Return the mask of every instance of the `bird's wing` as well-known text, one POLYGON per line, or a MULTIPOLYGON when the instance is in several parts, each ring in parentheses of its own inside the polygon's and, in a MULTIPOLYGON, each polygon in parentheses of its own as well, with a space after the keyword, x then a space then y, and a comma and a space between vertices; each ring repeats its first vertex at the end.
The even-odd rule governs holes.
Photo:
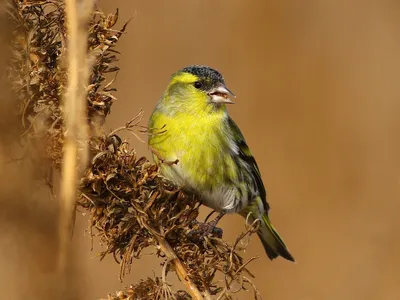
POLYGON ((266 200, 266 192, 261 176, 258 166, 244 138, 244 137, 239 128, 233 120, 229 116, 228 123, 231 130, 232 136, 234 141, 238 148, 238 156, 247 166, 248 171, 251 173, 251 176, 254 180, 255 186, 263 203, 265 211, 269 211, 269 205, 266 200))

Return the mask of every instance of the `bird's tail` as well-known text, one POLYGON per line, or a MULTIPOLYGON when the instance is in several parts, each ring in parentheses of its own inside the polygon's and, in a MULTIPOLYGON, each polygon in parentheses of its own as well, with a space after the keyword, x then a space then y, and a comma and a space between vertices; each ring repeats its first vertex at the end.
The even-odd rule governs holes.
POLYGON ((285 244, 271 223, 267 214, 264 214, 260 220, 260 225, 259 229, 258 234, 268 256, 271 260, 277 258, 275 257, 281 256, 290 261, 296 261, 292 255, 289 251, 285 244))

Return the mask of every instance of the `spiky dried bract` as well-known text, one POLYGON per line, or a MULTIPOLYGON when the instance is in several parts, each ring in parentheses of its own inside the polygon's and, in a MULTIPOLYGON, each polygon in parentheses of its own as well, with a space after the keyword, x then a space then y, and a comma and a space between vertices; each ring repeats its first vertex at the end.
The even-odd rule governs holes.
MULTIPOLYGON (((120 278, 129 271, 134 258, 139 258, 142 251, 148 247, 162 259, 161 279, 148 279, 133 286, 131 295, 125 291, 124 298, 110 298, 115 299, 188 299, 188 294, 173 291, 166 278, 169 272, 175 271, 192 297, 210 299, 211 295, 217 295, 221 298, 230 298, 233 292, 253 287, 246 275, 252 276, 246 268, 247 264, 239 254, 244 246, 240 243, 256 230, 254 223, 232 246, 222 240, 215 231, 204 236, 197 234, 202 225, 196 221, 200 205, 193 196, 183 192, 160 175, 158 167, 143 157, 138 157, 132 149, 115 134, 124 128, 135 136, 141 114, 123 128, 115 129, 108 137, 102 131, 102 126, 114 100, 112 84, 114 80, 107 82, 107 75, 114 73, 119 69, 114 65, 118 53, 113 49, 125 29, 117 30, 112 29, 118 18, 118 13, 105 15, 97 10, 88 23, 88 56, 92 67, 87 98, 88 124, 91 130, 89 145, 91 163, 80 182, 81 192, 78 203, 90 212, 91 232, 95 231, 104 246, 103 256, 111 253, 121 265, 120 278), (233 288, 233 281, 239 287, 233 288)), ((9 9, 10 15, 15 24, 13 50, 9 73, 11 83, 18 96, 19 110, 23 132, 22 136, 31 154, 35 159, 43 157, 49 163, 44 168, 52 167, 60 169, 65 133, 62 126, 63 114, 61 102, 67 84, 65 60, 66 38, 63 1, 43 1, 39 0, 23 1, 12 0, 9 9)))

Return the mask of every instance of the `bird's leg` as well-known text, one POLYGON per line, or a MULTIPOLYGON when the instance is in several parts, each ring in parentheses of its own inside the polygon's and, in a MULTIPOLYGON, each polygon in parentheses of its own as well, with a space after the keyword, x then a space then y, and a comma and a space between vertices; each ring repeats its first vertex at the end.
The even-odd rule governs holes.
POLYGON ((219 215, 213 220, 205 224, 209 224, 211 226, 216 227, 216 226, 218 223, 226 213, 224 210, 223 212, 219 213, 219 215))
MULTIPOLYGON (((192 223, 194 223, 194 229, 191 230, 188 235, 192 238, 196 238, 200 240, 204 240, 202 239, 210 234, 211 234, 219 238, 221 238, 223 233, 223 229, 216 227, 216 226, 220 220, 226 213, 227 212, 221 212, 215 219, 209 222, 205 223, 200 222, 196 220, 192 223)), ((208 218, 211 214, 206 218, 207 220, 208 218)))
POLYGON ((204 221, 204 223, 207 223, 208 219, 217 211, 214 210, 210 212, 207 216, 204 221))
POLYGON ((166 164, 170 166, 171 166, 178 163, 180 161, 177 159, 173 161, 169 161, 165 160, 157 150, 150 146, 149 147, 150 149, 153 154, 157 157, 161 164, 165 163, 166 164))

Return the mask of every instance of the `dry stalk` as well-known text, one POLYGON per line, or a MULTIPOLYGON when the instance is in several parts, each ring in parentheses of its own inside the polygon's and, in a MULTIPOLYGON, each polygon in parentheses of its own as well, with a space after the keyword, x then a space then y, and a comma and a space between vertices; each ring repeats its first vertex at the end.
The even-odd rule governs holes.
MULTIPOLYGON (((234 245, 230 245, 214 232, 203 238, 192 233, 201 226, 196 221, 199 211, 199 204, 194 196, 183 192, 160 175, 158 167, 143 157, 138 157, 127 141, 122 141, 116 133, 125 129, 136 137, 144 128, 139 124, 142 112, 124 126, 115 130, 110 134, 104 134, 102 126, 115 98, 112 82, 106 82, 106 74, 119 71, 115 64, 118 52, 113 49, 125 30, 126 24, 119 30, 112 29, 118 20, 118 13, 106 15, 99 11, 90 14, 88 9, 78 10, 76 1, 47 1, 34 0, 26 1, 13 0, 9 10, 16 25, 14 32, 13 55, 9 76, 14 90, 18 93, 19 111, 23 133, 22 138, 31 158, 41 157, 48 163, 44 167, 43 176, 48 179, 49 167, 59 171, 62 167, 62 188, 61 241, 60 269, 64 271, 68 257, 68 242, 75 203, 89 213, 91 238, 96 234, 104 248, 102 257, 111 254, 120 265, 120 279, 129 271, 134 258, 139 259, 144 248, 153 247, 155 254, 163 260, 161 276, 145 280, 109 299, 209 299, 213 296, 230 299, 233 292, 231 285, 234 281, 239 283, 239 290, 247 290, 246 285, 255 289, 249 280, 252 276, 247 267, 252 258, 246 262, 240 253, 245 246, 239 247, 242 240, 254 232, 254 225, 250 226, 234 245), (175 272, 186 287, 187 292, 174 291, 166 279, 169 272, 175 272), (89 165, 81 174, 78 169, 86 164, 85 149, 88 149, 89 165), (66 52, 69 58, 67 68, 63 64, 66 52), (217 280, 217 273, 225 279, 217 280), (65 99, 63 107, 61 99, 65 99)), ((92 1, 80 1, 80 8, 91 8, 92 1)))
POLYGON ((165 239, 159 236, 157 239, 161 251, 166 255, 176 272, 179 278, 186 286, 189 292, 194 298, 199 300, 203 299, 211 299, 208 293, 203 296, 197 288, 196 286, 190 278, 185 268, 180 260, 176 255, 174 251, 165 239))
POLYGON ((87 53, 87 43, 88 37, 86 26, 88 19, 92 12, 93 0, 82 0, 78 9, 77 0, 65 0, 65 6, 67 37, 67 87, 63 104, 64 130, 65 136, 64 143, 61 186, 60 199, 59 237, 60 239, 59 262, 59 269, 61 274, 64 273, 68 262, 69 242, 75 218, 75 204, 77 192, 77 182, 80 174, 78 167, 81 169, 86 165, 88 148, 87 150, 88 129, 86 111, 86 101, 87 93, 86 88, 88 81, 90 68, 88 64, 87 53))

